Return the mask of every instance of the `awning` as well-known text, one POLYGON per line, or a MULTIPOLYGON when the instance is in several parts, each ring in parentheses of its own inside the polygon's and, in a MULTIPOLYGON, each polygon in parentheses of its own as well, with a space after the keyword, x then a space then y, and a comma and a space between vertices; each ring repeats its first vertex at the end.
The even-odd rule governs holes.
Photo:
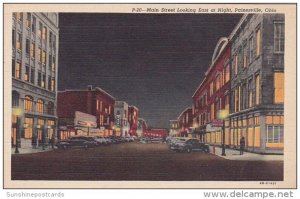
POLYGON ((207 124, 206 127, 206 132, 210 132, 221 131, 222 129, 222 127, 213 127, 212 124, 207 124))

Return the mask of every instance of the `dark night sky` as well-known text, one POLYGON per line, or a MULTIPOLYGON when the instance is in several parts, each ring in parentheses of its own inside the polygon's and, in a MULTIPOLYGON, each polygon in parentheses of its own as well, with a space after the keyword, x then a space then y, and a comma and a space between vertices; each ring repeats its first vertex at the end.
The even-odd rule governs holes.
POLYGON ((228 36, 242 15, 216 14, 170 14, 166 15, 158 14, 137 15, 133 14, 84 14, 62 13, 60 17, 59 64, 58 90, 71 89, 84 89, 89 85, 100 87, 119 100, 125 101, 130 105, 135 105, 140 109, 140 117, 145 119, 150 127, 167 128, 170 119, 176 119, 184 109, 191 106, 193 93, 201 82, 205 72, 209 66, 214 49, 220 37, 228 36))

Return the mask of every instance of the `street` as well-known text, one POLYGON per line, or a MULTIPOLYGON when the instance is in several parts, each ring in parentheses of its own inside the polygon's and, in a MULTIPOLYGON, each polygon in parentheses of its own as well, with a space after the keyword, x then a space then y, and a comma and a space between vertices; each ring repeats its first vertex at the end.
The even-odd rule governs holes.
POLYGON ((40 153, 12 155, 12 180, 92 180, 96 181, 110 180, 165 181, 232 181, 236 180, 241 181, 263 181, 268 180, 275 181, 279 181, 283 180, 283 161, 253 161, 227 160, 217 156, 200 152, 184 153, 177 153, 169 149, 167 144, 156 143, 144 144, 137 142, 117 144, 109 146, 102 146, 85 150, 80 148, 65 150, 59 149, 40 153))

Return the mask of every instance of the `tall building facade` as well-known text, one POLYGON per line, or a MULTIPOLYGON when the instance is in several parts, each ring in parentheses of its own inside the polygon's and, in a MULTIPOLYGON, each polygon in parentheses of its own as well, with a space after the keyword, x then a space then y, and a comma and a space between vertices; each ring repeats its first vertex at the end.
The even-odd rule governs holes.
POLYGON ((146 122, 145 119, 141 118, 138 118, 137 132, 137 136, 139 137, 143 137, 147 132, 148 127, 146 122))
POLYGON ((17 146, 21 148, 36 146, 45 146, 51 141, 56 139, 57 133, 57 121, 56 110, 58 58, 58 44, 59 30, 58 26, 59 18, 58 13, 40 13, 20 12, 18 13, 13 13, 12 20, 12 111, 12 128, 11 136, 12 146, 17 146))
POLYGON ((116 101, 115 104, 114 112, 115 118, 115 127, 116 135, 119 136, 125 137, 129 135, 129 129, 130 131, 128 120, 128 105, 126 102, 122 101, 116 101))
MULTIPOLYGON (((222 128, 218 127, 214 127, 214 123, 218 123, 220 119, 218 116, 219 111, 226 111, 229 115, 230 99, 230 55, 231 51, 229 42, 227 37, 222 37, 218 42, 213 53, 211 65, 205 74, 205 78, 196 91, 193 96, 193 127, 195 136, 208 143, 213 144, 221 144, 222 138, 222 128)), ((228 146, 229 144, 229 118, 226 118, 225 125, 225 129, 226 137, 225 141, 228 146)))
POLYGON ((283 14, 245 14, 240 21, 230 36, 230 40, 232 44, 231 52, 232 56, 231 81, 231 99, 230 124, 231 128, 230 133, 230 145, 233 147, 239 147, 239 141, 242 136, 246 138, 246 150, 261 153, 283 153, 284 133, 284 45, 285 19, 283 14))

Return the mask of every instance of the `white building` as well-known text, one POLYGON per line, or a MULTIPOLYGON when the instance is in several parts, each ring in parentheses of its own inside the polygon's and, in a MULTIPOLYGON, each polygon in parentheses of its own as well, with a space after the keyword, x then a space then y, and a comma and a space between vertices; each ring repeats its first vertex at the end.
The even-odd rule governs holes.
POLYGON ((129 135, 129 131, 130 129, 128 121, 128 105, 126 102, 122 101, 116 101, 115 104, 114 112, 115 120, 115 127, 116 135, 119 136, 125 137, 129 135))

